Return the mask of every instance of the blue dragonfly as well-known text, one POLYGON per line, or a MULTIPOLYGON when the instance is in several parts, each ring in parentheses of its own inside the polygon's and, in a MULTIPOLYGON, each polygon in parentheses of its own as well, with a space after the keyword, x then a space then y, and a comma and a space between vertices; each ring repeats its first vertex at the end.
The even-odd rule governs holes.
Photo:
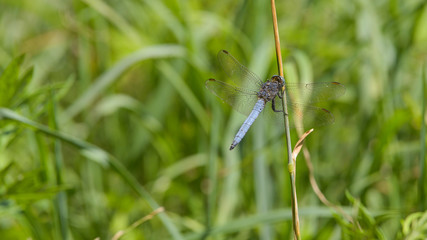
POLYGON ((275 75, 264 82, 254 73, 241 64, 226 50, 221 50, 218 54, 218 59, 222 68, 230 78, 229 84, 215 79, 208 79, 205 83, 206 87, 215 95, 244 115, 248 116, 237 133, 230 147, 230 150, 234 149, 243 138, 250 127, 265 108, 271 108, 263 111, 272 118, 279 120, 283 123, 283 117, 282 98, 286 97, 288 108, 288 114, 297 120, 291 122, 291 127, 296 127, 294 122, 302 123, 301 126, 308 127, 324 125, 330 124, 334 122, 334 115, 326 109, 309 105, 311 104, 326 101, 340 96, 345 93, 345 87, 341 84, 337 82, 296 83, 286 83, 283 77, 275 75), (282 86, 285 86, 285 94, 282 93, 282 86))

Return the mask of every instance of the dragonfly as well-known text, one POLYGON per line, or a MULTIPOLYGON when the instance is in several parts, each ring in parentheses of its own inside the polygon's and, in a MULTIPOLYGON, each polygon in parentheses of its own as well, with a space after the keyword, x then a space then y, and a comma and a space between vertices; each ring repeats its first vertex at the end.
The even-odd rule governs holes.
POLYGON ((275 75, 263 82, 258 76, 240 63, 226 50, 221 50, 218 54, 218 59, 223 70, 227 74, 231 81, 228 83, 214 79, 209 79, 204 83, 211 92, 233 108, 244 115, 248 116, 236 134, 229 150, 234 149, 241 141, 251 126, 264 109, 263 115, 267 115, 272 118, 283 123, 284 113, 283 115, 282 98, 286 98, 288 114, 296 120, 290 123, 292 127, 308 127, 326 125, 334 122, 334 117, 331 112, 323 108, 312 106, 312 104, 329 100, 340 96, 345 93, 345 86, 337 82, 292 83, 286 83, 283 77, 275 75), (285 87, 285 93, 281 92, 284 85, 285 87))

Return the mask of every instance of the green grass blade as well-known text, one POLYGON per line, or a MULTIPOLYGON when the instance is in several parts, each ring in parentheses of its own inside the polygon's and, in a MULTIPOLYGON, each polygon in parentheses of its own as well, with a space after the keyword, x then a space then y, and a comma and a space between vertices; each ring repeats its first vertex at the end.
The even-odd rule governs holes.
POLYGON ((119 80, 120 75, 122 74, 131 67, 135 64, 141 61, 149 59, 163 58, 174 57, 183 57, 185 53, 184 48, 178 45, 155 45, 153 46, 147 47, 129 55, 123 59, 113 66, 110 70, 98 77, 92 85, 79 97, 76 100, 65 112, 63 118, 60 119, 60 122, 62 122, 72 118, 78 114, 86 108, 104 91, 116 81, 119 80))
POLYGON ((20 67, 24 59, 24 55, 22 55, 12 60, 3 72, 1 73, 0 78, 0 107, 3 106, 9 106, 10 102, 9 102, 17 90, 15 89, 20 85, 15 83, 18 81, 20 67))
MULTIPOLYGON (((61 239, 67 240, 69 237, 68 230, 69 232, 68 220, 69 216, 68 215, 67 199, 67 195, 65 191, 59 192, 54 200, 54 204, 55 212, 59 227, 59 232, 61 239)), ((62 144, 60 139, 55 138, 54 143, 54 165, 55 181, 58 186, 62 186, 64 183, 64 178, 63 173, 65 172, 63 160, 62 144)), ((52 89, 49 92, 50 97, 49 114, 49 120, 53 130, 58 131, 57 112, 57 107, 54 95, 55 93, 52 89)))
POLYGON ((190 86, 181 78, 179 73, 169 64, 165 62, 160 62, 159 67, 165 75, 169 81, 175 88, 177 92, 188 106, 193 113, 199 121, 200 124, 207 133, 209 128, 208 125, 208 120, 206 116, 205 111, 201 103, 196 97, 191 90, 190 86))
MULTIPOLYGON (((210 232, 211 236, 241 232, 255 227, 260 224, 272 224, 285 221, 292 221, 292 214, 291 209, 276 209, 276 210, 250 216, 246 216, 240 219, 233 220, 214 228, 210 232)), ((313 217, 317 217, 332 218, 333 215, 330 209, 326 207, 302 207, 299 212, 301 217, 308 216, 313 217)), ((199 239, 202 234, 200 233, 186 235, 185 238, 186 240, 199 239)), ((346 208, 345 211, 349 212, 350 208, 346 208)))
MULTIPOLYGON (((6 108, 0 108, 0 120, 11 120, 24 125, 33 129, 60 140, 79 148, 83 155, 96 162, 104 166, 111 166, 131 188, 149 203, 150 207, 154 210, 160 207, 159 205, 144 188, 121 163, 121 162, 102 149, 87 142, 83 141, 49 128, 44 125, 40 124, 22 116, 6 108)), ((158 215, 167 229, 174 239, 182 239, 181 235, 176 227, 164 212, 158 215)))
POLYGON ((218 151, 220 139, 219 137, 221 121, 222 114, 219 110, 219 106, 215 105, 213 107, 210 141, 209 150, 209 155, 207 169, 207 176, 209 180, 207 199, 206 218, 206 227, 208 231, 213 227, 214 217, 217 201, 218 179, 218 151))
POLYGON ((420 137, 420 176, 418 180, 418 187, 419 195, 418 193, 419 201, 419 206, 420 210, 425 210, 426 204, 426 191, 425 182, 427 181, 426 176, 426 150, 427 146, 426 139, 426 118, 425 120, 427 104, 426 102, 427 90, 427 83, 426 85, 427 77, 427 63, 422 68, 422 75, 421 79, 422 83, 421 85, 422 87, 421 91, 422 91, 421 97, 422 96, 421 126, 420 137))
POLYGON ((116 12, 113 8, 106 4, 106 2, 98 0, 83 0, 83 2, 85 2, 90 6, 101 14, 112 22, 112 23, 132 40, 141 45, 142 41, 142 40, 139 34, 121 15, 116 12))

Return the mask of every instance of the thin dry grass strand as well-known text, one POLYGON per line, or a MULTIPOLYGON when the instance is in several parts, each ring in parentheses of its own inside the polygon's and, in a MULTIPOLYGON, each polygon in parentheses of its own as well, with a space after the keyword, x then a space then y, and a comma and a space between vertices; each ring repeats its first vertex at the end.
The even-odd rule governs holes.
POLYGON ((315 181, 313 166, 311 160, 311 156, 307 148, 303 147, 303 152, 306 163, 309 173, 309 178, 310 184, 314 192, 321 202, 327 206, 334 209, 335 211, 339 213, 344 217, 350 222, 352 223, 354 222, 351 216, 346 213, 343 209, 336 205, 332 203, 328 200, 320 189, 318 185, 316 179, 315 181))
POLYGON ((149 214, 143 217, 135 222, 127 228, 128 229, 118 231, 113 237, 112 240, 117 240, 119 239, 127 233, 134 229, 143 223, 151 219, 158 214, 164 212, 164 207, 160 207, 156 209, 149 214))

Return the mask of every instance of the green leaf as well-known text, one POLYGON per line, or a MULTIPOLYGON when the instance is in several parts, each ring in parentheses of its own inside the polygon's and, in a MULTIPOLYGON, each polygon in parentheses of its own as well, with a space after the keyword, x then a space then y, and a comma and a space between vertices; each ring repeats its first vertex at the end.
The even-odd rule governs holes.
POLYGON ((25 89, 26 87, 33 77, 34 71, 34 67, 31 67, 30 69, 25 72, 23 76, 19 79, 16 85, 16 88, 14 92, 11 101, 12 99, 12 106, 14 106, 24 98, 25 98, 25 89))
POLYGON ((19 73, 20 67, 24 59, 24 55, 22 55, 12 60, 3 72, 0 77, 0 107, 3 106, 10 106, 10 102, 12 98, 15 94, 15 92, 18 88, 19 84, 19 73))

